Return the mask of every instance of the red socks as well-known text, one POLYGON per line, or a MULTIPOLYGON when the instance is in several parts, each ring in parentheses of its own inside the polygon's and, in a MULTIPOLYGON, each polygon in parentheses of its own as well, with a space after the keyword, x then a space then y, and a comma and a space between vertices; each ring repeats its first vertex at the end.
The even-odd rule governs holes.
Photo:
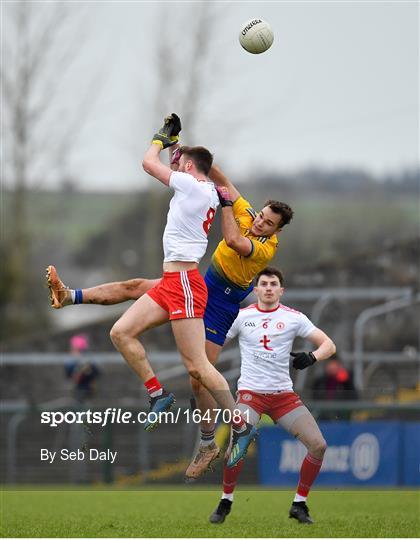
POLYGON ((304 459, 300 471, 300 476, 297 490, 297 494, 304 497, 307 497, 308 493, 320 470, 322 465, 322 460, 314 457, 308 453, 304 459))
POLYGON ((154 397, 162 393, 162 387, 158 380, 156 376, 155 376, 150 379, 144 383, 145 388, 146 387, 147 391, 151 397, 154 397))
MULTIPOLYGON (((299 485, 298 483, 297 494, 303 497, 307 497, 308 493, 320 470, 322 465, 322 460, 314 457, 308 453, 303 461, 300 472, 299 485)), ((223 490, 224 494, 232 494, 237 484, 238 478, 243 466, 244 461, 240 460, 233 468, 228 468, 225 462, 223 474, 223 490)))
POLYGON ((225 463, 224 467, 223 476, 223 490, 224 494, 232 494, 236 486, 237 480, 242 468, 244 461, 240 460, 234 467, 228 468, 225 463))

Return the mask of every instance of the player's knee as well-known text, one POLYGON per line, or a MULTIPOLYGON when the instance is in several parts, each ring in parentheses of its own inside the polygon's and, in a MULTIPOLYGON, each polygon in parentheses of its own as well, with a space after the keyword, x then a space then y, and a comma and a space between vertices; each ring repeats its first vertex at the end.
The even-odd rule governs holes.
POLYGON ((190 382, 193 393, 197 396, 204 387, 198 379, 191 376, 190 377, 190 382))
POLYGON ((110 331, 110 337, 112 342, 117 349, 118 349, 120 345, 124 342, 126 338, 126 334, 122 329, 120 325, 119 325, 117 321, 113 326, 110 331))
POLYGON ((202 373, 200 369, 196 367, 190 366, 192 367, 188 367, 188 371, 190 378, 194 380, 197 385, 201 385, 202 373))
POLYGON ((319 437, 311 444, 310 451, 315 457, 322 458, 324 455, 327 448, 327 444, 324 438, 323 437, 319 437))

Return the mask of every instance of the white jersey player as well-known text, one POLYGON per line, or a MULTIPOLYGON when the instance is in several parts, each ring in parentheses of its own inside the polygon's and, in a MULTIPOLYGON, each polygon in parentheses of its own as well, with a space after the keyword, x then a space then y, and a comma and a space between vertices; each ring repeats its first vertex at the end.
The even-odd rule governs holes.
POLYGON ((178 149, 180 156, 176 172, 161 162, 160 153, 163 148, 171 148, 178 142, 181 124, 177 115, 173 114, 165 119, 164 125, 154 137, 151 145, 143 159, 143 169, 161 182, 174 190, 163 238, 164 255, 163 276, 147 293, 136 301, 115 324, 111 330, 111 340, 130 366, 142 380, 150 396, 150 410, 153 414, 145 425, 146 430, 152 429, 159 422, 159 413, 168 410, 175 401, 174 395, 166 392, 155 375, 148 360, 144 349, 137 337, 147 329, 170 321, 177 346, 185 366, 191 377, 199 380, 215 399, 221 409, 230 411, 235 451, 228 465, 232 466, 245 455, 248 446, 256 434, 256 428, 247 424, 241 416, 234 413, 235 403, 225 379, 208 360, 205 350, 205 334, 203 317, 207 301, 207 287, 198 269, 198 264, 207 249, 207 235, 214 217, 219 198, 213 183, 209 182, 207 176, 212 166, 213 156, 205 147, 182 147, 178 149))
MULTIPOLYGON (((296 337, 307 338, 316 328, 310 320, 303 314, 280 303, 276 308, 269 310, 262 310, 258 303, 241 310, 228 333, 226 338, 231 339, 239 335, 239 344, 241 356, 241 374, 238 383, 238 390, 251 390, 257 392, 276 392, 293 391, 293 386, 289 371, 290 352, 296 337)), ((265 276, 261 279, 265 283, 265 276)))
MULTIPOLYGON (((294 357, 292 366, 296 369, 304 369, 318 361, 327 359, 335 353, 335 345, 331 339, 302 313, 279 303, 284 291, 282 272, 269 266, 257 275, 255 290, 258 302, 242 309, 228 333, 227 338, 231 339, 238 336, 241 358, 241 371, 238 383, 238 395, 237 406, 251 424, 256 425, 263 413, 269 415, 275 424, 279 424, 302 442, 307 447, 308 452, 302 464, 297 492, 288 516, 304 523, 312 523, 306 501, 310 489, 321 467, 326 447, 326 443, 312 415, 294 391, 289 372, 290 356, 294 357), (316 349, 312 352, 291 353, 295 337, 305 338, 310 341, 316 349)), ((224 468, 222 500, 210 518, 211 523, 222 523, 231 510, 233 499, 233 492, 243 463, 241 460, 234 468, 224 468)))
POLYGON ((174 195, 171 200, 166 225, 163 236, 164 263, 176 261, 191 261, 199 263, 207 248, 209 231, 219 203, 218 196, 213 182, 207 181, 198 181, 190 174, 173 170, 169 180, 169 185, 174 191, 174 195))

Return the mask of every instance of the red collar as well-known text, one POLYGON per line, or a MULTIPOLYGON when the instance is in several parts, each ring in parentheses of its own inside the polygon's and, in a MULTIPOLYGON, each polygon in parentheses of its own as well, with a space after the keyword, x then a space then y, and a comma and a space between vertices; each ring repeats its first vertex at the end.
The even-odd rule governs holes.
POLYGON ((260 308, 259 308, 258 304, 255 304, 257 310, 263 313, 271 313, 277 311, 281 306, 281 304, 279 304, 276 308, 269 310, 264 310, 260 308))

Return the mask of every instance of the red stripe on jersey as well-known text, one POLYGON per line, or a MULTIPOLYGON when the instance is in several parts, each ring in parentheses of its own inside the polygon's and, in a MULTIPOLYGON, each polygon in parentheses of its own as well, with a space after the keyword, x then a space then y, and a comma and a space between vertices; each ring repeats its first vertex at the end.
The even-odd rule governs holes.
POLYGON ((240 311, 248 310, 253 308, 256 309, 257 307, 257 305, 256 304, 252 304, 244 308, 241 308, 240 311))
POLYGON ((286 306, 282 304, 280 304, 279 307, 284 310, 287 311, 299 314, 301 314, 301 312, 297 310, 290 307, 286 306))

